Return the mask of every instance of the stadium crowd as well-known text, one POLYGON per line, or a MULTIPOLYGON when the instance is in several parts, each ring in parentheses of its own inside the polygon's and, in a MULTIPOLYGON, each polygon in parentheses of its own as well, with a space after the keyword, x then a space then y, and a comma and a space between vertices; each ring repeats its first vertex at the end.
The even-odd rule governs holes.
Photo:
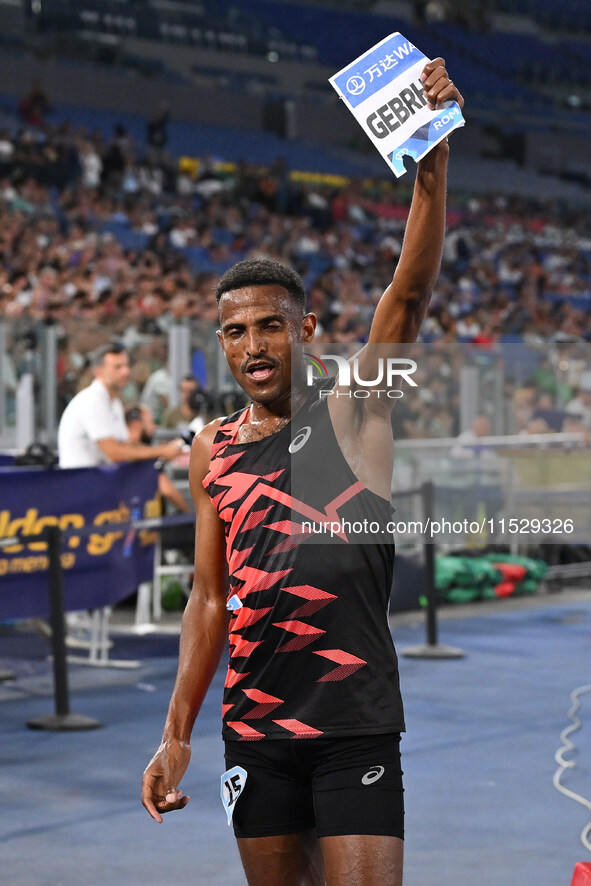
MULTIPOLYGON (((401 245, 410 194, 409 186, 389 180, 335 183, 317 178, 294 181, 281 158, 264 170, 246 162, 221 165, 206 157, 195 163, 175 160, 163 148, 167 138, 137 146, 121 125, 111 138, 64 126, 24 126, 17 135, 0 131, 0 314, 10 329, 7 381, 36 365, 41 326, 57 324, 59 335, 58 385, 61 408, 89 379, 89 355, 108 339, 119 338, 132 353, 134 368, 126 400, 137 401, 151 376, 166 363, 166 334, 172 323, 185 322, 210 334, 218 320, 214 289, 218 275, 241 258, 269 256, 290 263, 302 274, 309 291, 309 307, 319 316, 321 342, 363 342, 377 300, 390 279, 401 245)), ((426 342, 473 342, 486 351, 502 340, 523 341, 559 354, 562 342, 584 343, 591 339, 591 233, 588 214, 577 207, 514 196, 450 194, 443 267, 422 336, 426 342)), ((407 435, 439 436, 458 432, 445 410, 424 402, 420 415, 407 417, 407 435)), ((576 395, 579 377, 571 372, 565 383, 538 386, 536 396, 550 395, 549 410, 561 409, 576 395)), ((428 381, 435 402, 450 404, 457 398, 457 376, 442 374, 441 365, 428 381)), ((167 404, 165 396, 151 408, 160 422, 167 404)))

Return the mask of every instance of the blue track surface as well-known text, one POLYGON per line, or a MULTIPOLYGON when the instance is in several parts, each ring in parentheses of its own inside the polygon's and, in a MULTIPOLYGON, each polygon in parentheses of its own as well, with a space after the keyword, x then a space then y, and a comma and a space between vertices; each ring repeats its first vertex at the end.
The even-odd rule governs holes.
MULTIPOLYGON (((408 731, 403 743, 407 813, 406 886, 568 886, 576 861, 590 861, 578 838, 589 817, 585 809, 555 791, 552 784, 559 733, 566 727, 570 691, 591 680, 591 602, 584 592, 574 603, 546 602, 538 608, 442 621, 440 641, 462 647, 468 656, 455 661, 430 661, 401 658, 401 679, 406 702, 408 731)), ((175 671, 176 639, 161 635, 142 638, 116 636, 113 655, 142 658, 142 667, 137 671, 92 670, 71 666, 72 710, 99 718, 104 728, 82 733, 36 733, 25 728, 26 719, 52 711, 51 678, 45 659, 47 648, 37 637, 5 628, 0 633, 0 666, 14 668, 17 680, 0 686, 0 775, 3 799, 0 820, 1 881, 13 886, 130 886, 168 882, 226 886, 244 884, 237 854, 219 799, 219 776, 223 767, 219 729, 219 708, 223 674, 219 670, 196 729, 192 762, 184 786, 193 799, 185 811, 171 815, 158 827, 138 805, 140 772, 157 746, 175 671)), ((562 778, 565 784, 591 798, 591 693, 581 698, 582 729, 573 735, 578 766, 562 778)), ((423 626, 397 626, 394 632, 398 650, 423 641, 423 626)))

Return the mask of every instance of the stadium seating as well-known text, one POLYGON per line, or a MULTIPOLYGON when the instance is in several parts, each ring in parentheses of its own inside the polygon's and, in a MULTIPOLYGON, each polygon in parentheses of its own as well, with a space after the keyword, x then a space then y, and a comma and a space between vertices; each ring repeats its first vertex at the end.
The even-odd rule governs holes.
POLYGON ((577 33, 591 30, 591 9, 587 0, 568 0, 567 4, 559 0, 496 0, 496 8, 500 11, 513 14, 518 13, 533 18, 546 27, 555 31, 562 30, 577 33))
MULTIPOLYGON (((108 34, 119 38, 132 37, 221 51, 219 65, 195 61, 192 73, 230 91, 280 92, 275 74, 232 72, 224 69, 223 52, 244 53, 304 62, 314 60, 335 71, 393 31, 400 30, 429 56, 444 55, 475 114, 486 114, 493 107, 500 112, 519 112, 522 127, 532 128, 531 114, 546 123, 550 113, 552 125, 576 129, 576 106, 584 99, 575 92, 584 90, 591 80, 591 45, 578 38, 555 40, 556 31, 562 28, 580 33, 591 30, 591 8, 586 0, 572 0, 567 5, 554 0, 497 0, 497 11, 527 15, 547 29, 541 33, 514 33, 496 29, 485 33, 451 22, 431 23, 422 28, 412 21, 410 6, 407 17, 363 14, 340 7, 258 0, 238 6, 233 0, 205 0, 158 5, 132 0, 124 5, 114 0, 55 0, 44 7, 44 27, 85 34, 108 34), (570 90, 574 116, 561 114, 560 104, 568 104, 570 90), (563 88, 564 96, 555 96, 555 89, 563 88)), ((144 73, 182 82, 182 76, 144 50, 144 56, 120 51, 115 61, 144 73)), ((308 88, 316 97, 327 90, 326 84, 314 78, 308 88)))

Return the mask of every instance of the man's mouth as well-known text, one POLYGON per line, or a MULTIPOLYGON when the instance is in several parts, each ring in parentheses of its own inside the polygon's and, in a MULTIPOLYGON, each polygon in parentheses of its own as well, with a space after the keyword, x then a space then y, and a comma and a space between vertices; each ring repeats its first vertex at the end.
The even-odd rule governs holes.
POLYGON ((255 381, 265 381, 271 376, 275 368, 273 364, 265 361, 258 361, 252 364, 246 369, 246 373, 250 375, 255 381))

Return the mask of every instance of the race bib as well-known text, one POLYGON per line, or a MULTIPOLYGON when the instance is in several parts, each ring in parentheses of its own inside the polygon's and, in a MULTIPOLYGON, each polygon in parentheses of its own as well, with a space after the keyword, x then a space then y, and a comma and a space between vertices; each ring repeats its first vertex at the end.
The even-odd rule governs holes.
POLYGON ((428 58, 397 31, 383 40, 329 79, 332 85, 398 178, 406 172, 402 157, 409 156, 417 162, 448 134, 466 123, 457 102, 446 102, 444 107, 434 110, 429 109, 420 77, 428 58))
POLYGON ((233 814, 236 803, 244 788, 247 778, 247 773, 241 766, 235 766, 224 773, 221 777, 221 788, 220 795, 227 817, 228 827, 231 823, 233 814))

